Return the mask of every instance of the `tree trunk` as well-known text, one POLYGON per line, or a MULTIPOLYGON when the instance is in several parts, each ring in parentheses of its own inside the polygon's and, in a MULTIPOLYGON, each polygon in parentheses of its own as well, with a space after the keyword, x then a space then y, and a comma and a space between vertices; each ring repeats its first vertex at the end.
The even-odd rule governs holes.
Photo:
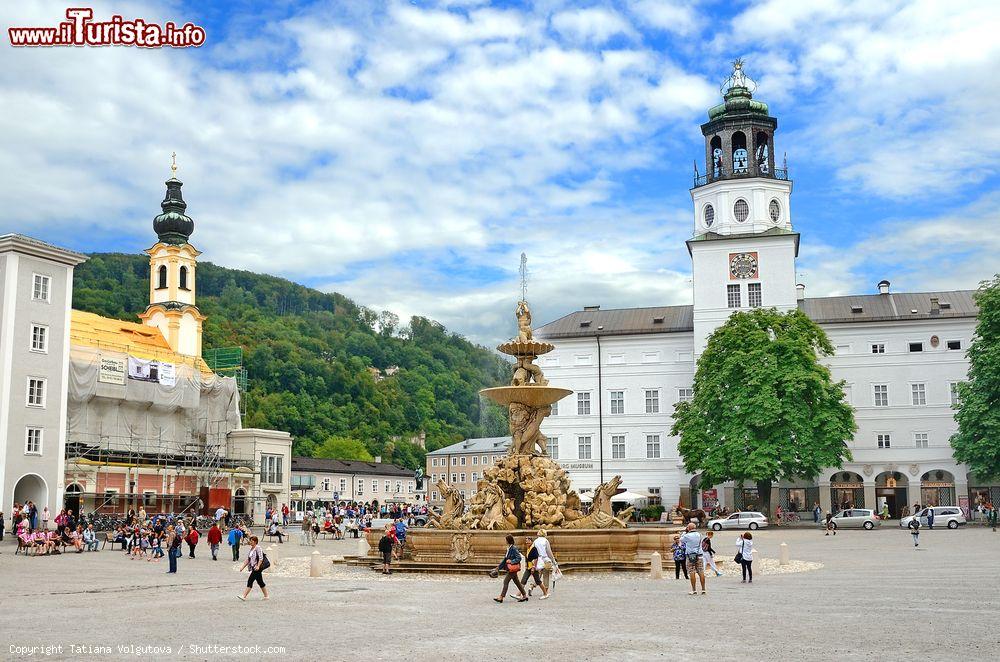
POLYGON ((771 494, 772 480, 768 479, 769 480, 756 480, 756 486, 759 498, 761 502, 761 512, 769 518, 772 518, 771 505, 771 494))

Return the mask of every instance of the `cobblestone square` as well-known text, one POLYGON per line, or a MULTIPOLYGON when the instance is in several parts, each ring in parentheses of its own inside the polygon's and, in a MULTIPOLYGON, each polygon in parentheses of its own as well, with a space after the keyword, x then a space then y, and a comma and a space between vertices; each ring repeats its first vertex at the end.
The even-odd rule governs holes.
MULTIPOLYGON (((686 583, 669 578, 657 582, 636 574, 570 575, 557 584, 552 600, 494 604, 499 582, 488 578, 395 574, 390 577, 333 564, 322 578, 308 578, 304 559, 314 550, 292 541, 274 548, 278 567, 266 575, 273 598, 265 603, 256 591, 246 604, 235 599, 246 579, 230 561, 213 562, 202 545, 195 560, 182 559, 177 577, 165 575, 166 564, 127 559, 118 551, 31 558, 15 557, 13 545, 5 539, 0 556, 0 589, 8 601, 0 616, 7 658, 23 657, 34 647, 50 647, 48 657, 35 648, 35 656, 50 659, 134 659, 143 652, 162 660, 166 652, 186 660, 244 656, 237 647, 260 647, 262 657, 301 660, 561 659, 565 660, 692 658, 711 660, 785 660, 996 659, 1000 642, 1000 587, 995 558, 1000 535, 981 528, 923 531, 919 549, 914 549, 908 534, 891 525, 873 532, 844 531, 832 538, 812 529, 762 530, 755 537, 763 559, 777 559, 779 543, 788 543, 792 559, 823 565, 810 571, 774 574, 764 561, 752 585, 740 584, 729 561, 724 578, 710 578, 708 596, 688 596, 686 583), (281 647, 284 651, 268 655, 268 647, 281 647)), ((319 541, 316 548, 325 557, 354 552, 356 542, 319 541)), ((731 559, 737 533, 725 531, 715 536, 721 559, 731 559)))

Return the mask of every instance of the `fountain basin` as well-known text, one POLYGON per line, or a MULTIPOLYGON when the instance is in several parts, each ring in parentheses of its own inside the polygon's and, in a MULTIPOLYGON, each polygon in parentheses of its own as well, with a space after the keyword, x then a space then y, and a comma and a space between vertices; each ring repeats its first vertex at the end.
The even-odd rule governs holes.
POLYGON ((512 356, 521 357, 536 357, 554 350, 554 345, 550 343, 541 341, 533 340, 523 341, 525 340, 515 339, 502 344, 496 348, 501 352, 512 356))
POLYGON ((573 393, 570 389, 547 386, 530 385, 522 386, 507 386, 482 389, 480 393, 497 403, 503 405, 518 403, 531 407, 539 407, 548 406, 573 393))

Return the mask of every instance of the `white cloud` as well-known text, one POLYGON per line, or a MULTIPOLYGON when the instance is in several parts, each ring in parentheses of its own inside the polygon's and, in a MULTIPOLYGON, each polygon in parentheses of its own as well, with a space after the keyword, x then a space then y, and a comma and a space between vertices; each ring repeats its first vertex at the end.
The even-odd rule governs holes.
POLYGON ((604 8, 592 7, 590 8, 559 12, 553 16, 551 20, 552 26, 560 35, 569 40, 586 43, 602 44, 615 35, 634 36, 635 32, 632 26, 618 13, 604 8))
POLYGON ((648 26, 685 36, 693 33, 701 27, 703 22, 697 13, 694 4, 681 0, 635 0, 629 3, 629 10, 637 16, 648 26))

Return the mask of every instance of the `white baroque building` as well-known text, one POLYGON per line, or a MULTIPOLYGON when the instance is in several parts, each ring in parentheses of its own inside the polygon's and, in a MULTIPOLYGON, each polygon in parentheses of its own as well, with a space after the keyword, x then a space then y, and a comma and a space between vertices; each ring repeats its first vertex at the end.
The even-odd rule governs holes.
POLYGON ((792 183, 785 167, 774 164, 774 133, 778 123, 765 104, 752 98, 752 84, 738 67, 724 86, 724 102, 709 110, 709 121, 701 126, 706 146, 706 171, 691 188, 694 211, 693 236, 686 244, 692 260, 693 305, 608 310, 592 305, 543 326, 535 334, 557 346, 539 362, 552 385, 572 389, 574 394, 557 405, 543 426, 553 454, 570 473, 576 489, 585 492, 618 473, 623 476, 622 488, 659 497, 664 505, 712 505, 713 499, 733 509, 759 504, 754 487, 728 484, 705 490, 698 486, 698 477, 686 472, 670 431, 675 403, 690 397, 696 361, 712 332, 734 311, 763 306, 784 310, 799 308, 824 328, 837 352, 826 360, 836 380, 845 379, 847 400, 855 408, 858 431, 848 442, 853 458, 841 468, 829 468, 814 481, 783 482, 774 488, 772 503, 807 511, 818 501, 824 511, 846 505, 879 508, 886 502, 895 518, 906 505, 966 505, 979 494, 993 489, 992 500, 1000 499, 1000 490, 975 478, 954 460, 948 440, 957 428, 954 418, 955 385, 967 376, 966 352, 974 333, 977 311, 970 291, 893 293, 887 280, 879 283, 875 294, 806 299, 804 286, 795 282, 799 235, 792 226, 791 204, 792 183))

